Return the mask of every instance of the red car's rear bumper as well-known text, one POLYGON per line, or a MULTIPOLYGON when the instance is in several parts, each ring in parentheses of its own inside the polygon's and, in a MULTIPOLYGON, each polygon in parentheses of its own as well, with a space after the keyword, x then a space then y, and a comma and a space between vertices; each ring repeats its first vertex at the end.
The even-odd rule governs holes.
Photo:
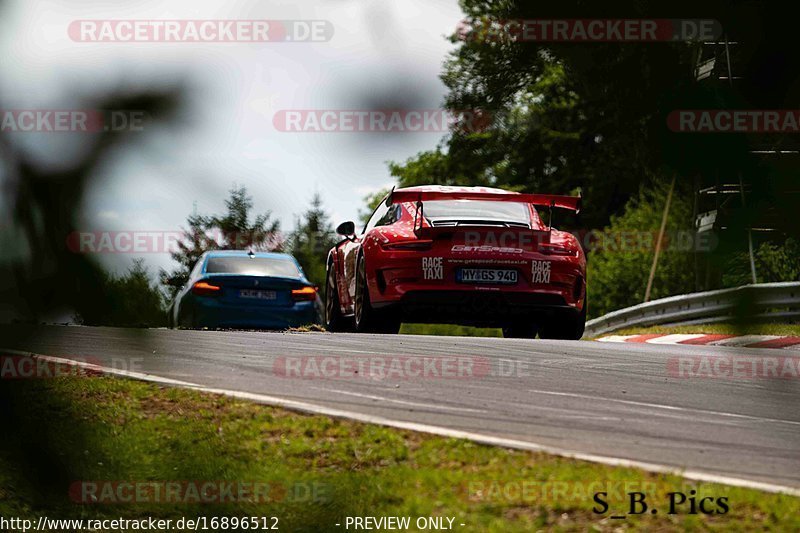
POLYGON ((585 264, 582 256, 560 256, 528 251, 503 252, 452 252, 449 248, 447 254, 434 250, 427 252, 374 250, 367 262, 367 275, 371 301, 376 308, 395 305, 402 309, 405 320, 424 322, 459 322, 502 323, 510 318, 533 317, 558 313, 579 313, 585 304, 585 264), (517 271, 517 280, 515 284, 467 283, 458 281, 458 270, 464 268, 508 269, 517 271))

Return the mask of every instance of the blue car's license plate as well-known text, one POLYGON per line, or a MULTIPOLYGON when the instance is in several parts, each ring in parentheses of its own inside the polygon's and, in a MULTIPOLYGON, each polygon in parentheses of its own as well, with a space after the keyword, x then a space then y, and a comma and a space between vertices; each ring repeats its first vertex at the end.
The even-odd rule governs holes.
POLYGON ((242 298, 256 299, 263 300, 275 300, 277 297, 276 291, 266 290, 261 290, 243 289, 239 291, 239 296, 242 298))

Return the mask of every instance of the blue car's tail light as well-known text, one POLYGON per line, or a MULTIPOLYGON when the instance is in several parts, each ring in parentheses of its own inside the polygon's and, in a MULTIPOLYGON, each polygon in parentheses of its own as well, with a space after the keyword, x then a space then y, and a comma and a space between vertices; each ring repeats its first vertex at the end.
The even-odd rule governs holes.
POLYGON ((192 293, 199 296, 215 296, 221 293, 221 287, 202 281, 197 281, 192 287, 192 293))
POLYGON ((292 290, 292 297, 294 301, 314 301, 317 296, 317 291, 316 287, 308 286, 301 288, 292 290))

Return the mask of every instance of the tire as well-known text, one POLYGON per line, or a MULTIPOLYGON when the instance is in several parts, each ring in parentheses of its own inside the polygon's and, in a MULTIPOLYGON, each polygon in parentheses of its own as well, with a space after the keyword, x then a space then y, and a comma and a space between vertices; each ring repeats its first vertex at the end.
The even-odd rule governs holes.
POLYGON ((353 322, 351 318, 347 318, 341 313, 341 309, 336 282, 335 266, 330 263, 326 277, 325 304, 325 320, 324 324, 327 331, 334 332, 344 332, 353 330, 353 322))
POLYGON ((502 330, 504 338, 515 338, 534 339, 538 332, 538 325, 534 323, 529 323, 513 323, 503 327, 502 330))
POLYGON ((176 319, 174 325, 176 329, 182 329, 188 327, 188 321, 185 313, 182 308, 179 308, 176 319))
POLYGON ((583 308, 580 313, 553 319, 542 325, 540 332, 540 338, 545 339, 572 340, 580 340, 584 334, 587 311, 587 301, 585 298, 583 308))
POLYGON ((372 307, 366 281, 366 270, 364 257, 361 255, 358 261, 356 280, 356 292, 354 302, 354 313, 355 331, 362 333, 374 333, 397 334, 402 323, 396 313, 390 310, 377 310, 372 307))

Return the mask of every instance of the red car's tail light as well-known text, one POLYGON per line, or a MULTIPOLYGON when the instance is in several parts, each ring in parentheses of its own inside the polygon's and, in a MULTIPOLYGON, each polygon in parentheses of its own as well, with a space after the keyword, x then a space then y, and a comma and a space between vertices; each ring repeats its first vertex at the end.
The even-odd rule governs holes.
POLYGON ((317 288, 315 287, 308 286, 298 289, 292 290, 292 297, 294 301, 314 301, 317 296, 317 288))
POLYGON ((221 287, 202 281, 200 281, 195 283, 192 287, 192 291, 195 295, 204 296, 214 296, 219 294, 221 290, 221 287))
POLYGON ((390 243, 382 245, 384 249, 389 250, 405 250, 409 251, 416 250, 429 250, 432 245, 432 240, 412 240, 414 241, 409 241, 390 243))
POLYGON ((539 252, 550 255, 571 256, 576 256, 578 251, 567 248, 563 246, 552 244, 541 244, 539 247, 539 252))

